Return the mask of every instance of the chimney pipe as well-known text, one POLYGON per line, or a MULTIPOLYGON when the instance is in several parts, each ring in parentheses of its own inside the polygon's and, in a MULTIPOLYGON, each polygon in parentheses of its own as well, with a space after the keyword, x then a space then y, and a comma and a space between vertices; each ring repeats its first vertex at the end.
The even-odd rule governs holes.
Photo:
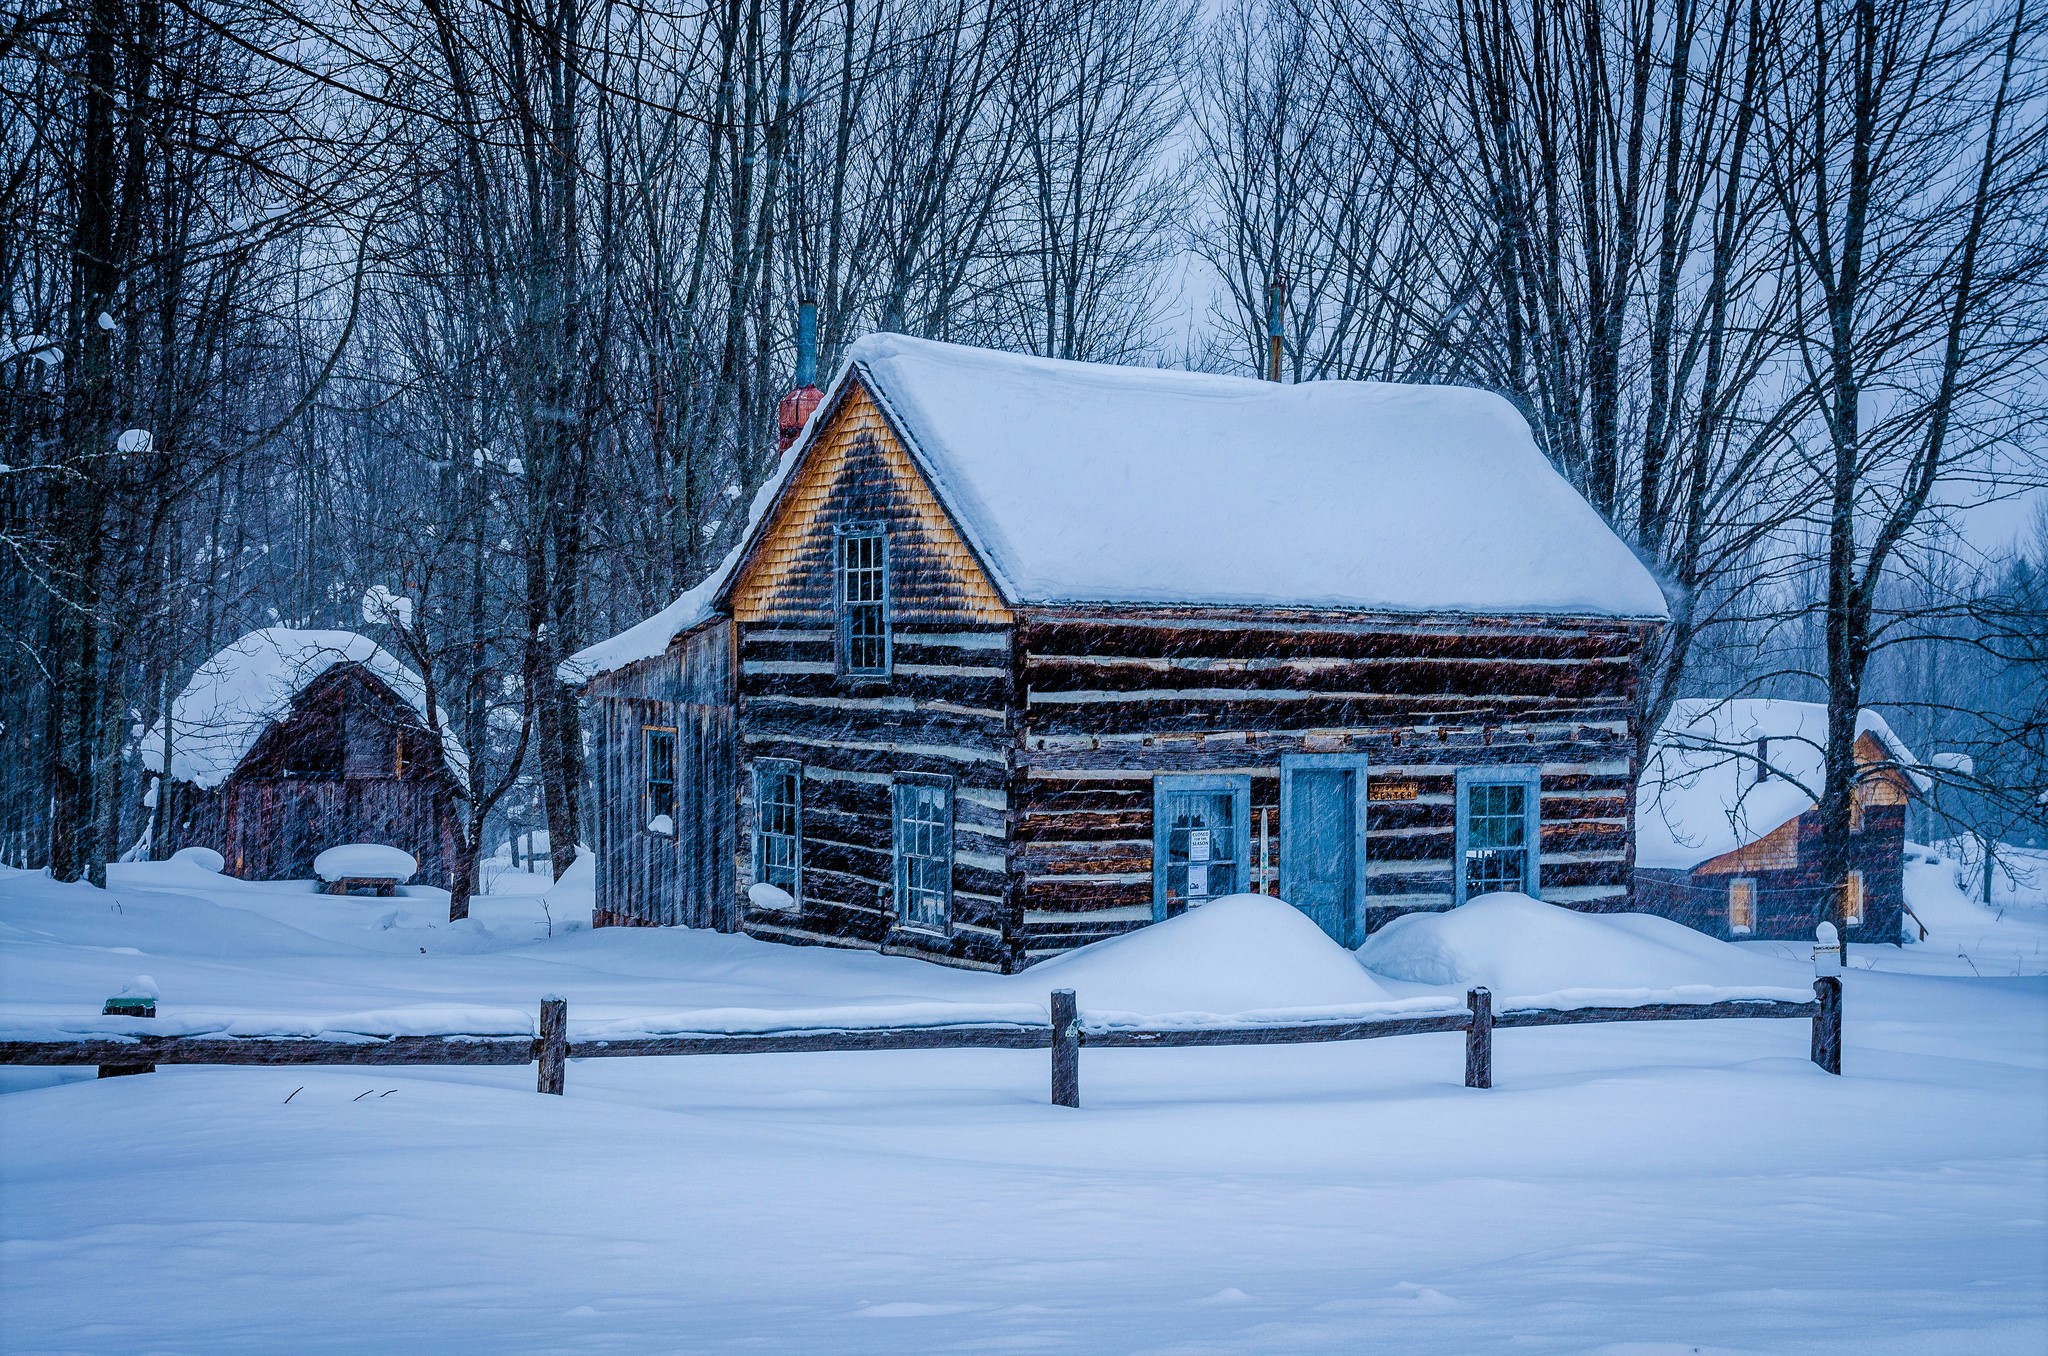
POLYGON ((1277 383, 1282 380, 1282 367, 1286 281, 1283 273, 1275 272, 1272 276, 1269 292, 1268 355, 1268 380, 1277 383))
POLYGON ((799 389, 815 385, 816 369, 816 328, 817 308, 814 300, 807 298, 800 301, 797 328, 797 349, 795 385, 799 389))

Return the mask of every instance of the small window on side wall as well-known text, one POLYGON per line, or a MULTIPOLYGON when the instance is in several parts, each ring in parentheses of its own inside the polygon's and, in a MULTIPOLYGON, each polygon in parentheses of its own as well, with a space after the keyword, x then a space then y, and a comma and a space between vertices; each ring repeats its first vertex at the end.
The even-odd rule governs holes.
POLYGON ((671 727, 643 727, 646 786, 645 797, 649 832, 674 835, 677 806, 676 771, 677 731, 671 727))
POLYGON ((1862 870, 1852 870, 1848 873, 1844 895, 1844 925, 1851 927, 1859 926, 1863 917, 1865 892, 1865 879, 1862 870))
POLYGON ((890 674, 892 659, 887 535, 879 526, 842 527, 837 535, 835 579, 836 646, 839 672, 848 677, 885 678, 890 674))
POLYGON ((932 776, 900 777, 893 785, 896 902, 899 921, 908 926, 939 932, 950 930, 952 882, 953 790, 950 778, 932 776))
POLYGON ((1535 766, 1502 766, 1459 770, 1456 782, 1455 903, 1461 904, 1480 895, 1497 892, 1518 892, 1538 897, 1540 882, 1540 773, 1535 766))
POLYGON ((1751 934, 1755 926, 1756 898, 1756 881, 1751 878, 1736 878, 1729 883, 1729 925, 1731 933, 1741 935, 1751 934))
POLYGON ((791 901, 801 900, 801 765, 789 760, 763 759, 754 765, 754 800, 753 876, 756 883, 771 886, 786 893, 791 901))

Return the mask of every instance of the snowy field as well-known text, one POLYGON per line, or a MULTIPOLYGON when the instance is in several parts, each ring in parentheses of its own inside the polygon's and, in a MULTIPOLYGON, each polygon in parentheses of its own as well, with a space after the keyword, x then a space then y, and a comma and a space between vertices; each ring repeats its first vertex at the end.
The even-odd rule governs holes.
MULTIPOLYGON (((0 1346, 23 1352, 1727 1352, 2029 1352, 2048 1347, 2048 898, 2022 891, 1986 910, 1955 889, 1954 866, 1921 855, 1910 886, 1928 943, 1855 950, 1846 987, 1845 1078, 1808 1064, 1804 1021, 1742 1021, 1500 1031, 1491 1092, 1463 1089, 1461 1036, 1254 1049, 1082 1052, 1082 1109, 1048 1106, 1045 1053, 985 1051, 596 1060, 571 1064, 566 1098, 537 1096, 533 1070, 191 1069, 96 1082, 88 1071, 0 1069, 0 1346)), ((416 887, 397 900, 326 898, 303 884, 245 885, 178 863, 118 868, 108 891, 0 875, 0 1028, 90 1024, 103 999, 143 974, 161 990, 161 1028, 525 1027, 544 992, 567 996, 573 1029, 713 1010, 741 1026, 747 1013, 1039 1009, 1054 982, 1075 986, 1085 1010, 1210 1012, 1440 999, 1482 980, 1500 996, 1693 984, 1806 990, 1812 971, 1801 947, 1764 941, 1731 948, 1651 919, 1588 920, 1502 899, 1379 937, 1354 959, 1255 907, 1166 927, 1012 978, 680 930, 589 930, 587 887, 506 876, 468 924, 448 926, 440 893, 416 887)))

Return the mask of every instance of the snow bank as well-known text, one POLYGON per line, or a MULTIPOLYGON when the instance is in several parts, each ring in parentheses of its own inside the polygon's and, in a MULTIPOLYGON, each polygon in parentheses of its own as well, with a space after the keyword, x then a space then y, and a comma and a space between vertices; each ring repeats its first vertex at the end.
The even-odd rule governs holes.
MULTIPOLYGON (((1675 702, 1658 734, 1637 789, 1637 865, 1641 868, 1685 870, 1758 839, 1809 809, 1816 802, 1824 764, 1827 712, 1822 704, 1770 699, 1687 699, 1675 702), (1771 776, 1758 781, 1757 741, 1764 740, 1771 776)), ((1913 754, 1875 711, 1860 713, 1856 732, 1873 736, 1923 791, 1931 785, 1913 754)))
POLYGON ((1092 1023, 1178 1025, 1283 1020, 1396 1003, 1384 988, 1347 952, 1297 909, 1271 897, 1249 894, 1224 897, 1161 923, 1048 960, 1007 981, 1044 995, 1057 988, 1073 988, 1082 1013, 1092 1023))
POLYGON ((180 849, 171 855, 170 861, 211 873, 223 873, 225 863, 223 855, 213 848, 202 846, 191 846, 180 849))
POLYGON ((1646 914, 1586 914, 1540 902, 1522 894, 1493 894, 1445 912, 1411 914, 1391 922, 1367 939, 1356 955, 1367 968, 1389 978, 1428 985, 1485 986, 1492 990, 1496 1008, 1609 1006, 1658 1002, 1708 1002, 1737 997, 1811 1000, 1810 968, 1716 940, 1675 922, 1646 914))
MULTIPOLYGON (((354 632, 271 627, 248 633, 201 664, 173 703, 172 778, 209 790, 226 779, 272 724, 287 717, 298 695, 337 664, 360 664, 395 693, 424 723, 429 717, 422 678, 368 638, 354 632)), ((449 772, 466 785, 467 759, 443 711, 434 712, 449 772)), ((147 731, 139 750, 146 771, 163 773, 164 739, 160 724, 147 731)))
POLYGON ((416 859, 402 850, 390 846, 369 844, 347 844, 328 848, 317 856, 314 863, 314 874, 323 881, 332 881, 348 877, 389 877, 403 884, 418 872, 416 859))
POLYGON ((1104 602, 1313 606, 1406 611, 1523 611, 1661 618, 1667 613, 1660 589, 1639 560, 1537 449, 1524 416, 1498 395, 1473 388, 1344 381, 1279 384, 1218 375, 1043 359, 878 333, 854 343, 848 357, 887 409, 936 488, 1012 598, 1029 603, 1104 602))

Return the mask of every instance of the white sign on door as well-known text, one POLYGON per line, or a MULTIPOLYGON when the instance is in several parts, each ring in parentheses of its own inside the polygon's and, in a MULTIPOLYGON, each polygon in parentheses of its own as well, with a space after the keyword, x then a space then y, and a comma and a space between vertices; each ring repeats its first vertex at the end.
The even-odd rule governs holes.
POLYGON ((1188 853, 1190 862, 1205 863, 1211 859, 1211 831, 1206 829, 1198 829, 1189 831, 1189 842, 1188 853))

